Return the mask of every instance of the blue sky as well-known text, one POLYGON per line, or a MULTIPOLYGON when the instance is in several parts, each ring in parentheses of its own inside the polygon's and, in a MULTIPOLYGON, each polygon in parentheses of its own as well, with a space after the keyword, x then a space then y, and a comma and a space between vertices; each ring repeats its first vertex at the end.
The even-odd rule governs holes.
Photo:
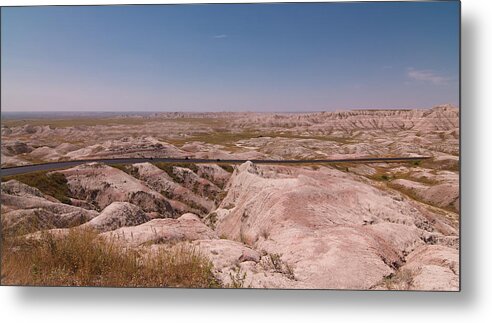
POLYGON ((458 104, 459 80, 459 2, 395 3, 250 4, 246 5, 193 5, 1 8, 2 110, 7 111, 252 111, 312 111, 360 108, 395 108, 428 107, 444 103, 458 104))

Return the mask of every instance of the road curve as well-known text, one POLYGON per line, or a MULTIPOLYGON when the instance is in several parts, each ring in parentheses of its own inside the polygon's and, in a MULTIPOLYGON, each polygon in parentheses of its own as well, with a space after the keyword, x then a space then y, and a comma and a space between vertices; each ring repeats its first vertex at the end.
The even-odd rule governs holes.
MULTIPOLYGON (((246 162, 247 160, 233 159, 229 160, 215 159, 196 159, 174 158, 117 158, 113 159, 95 159, 79 160, 55 162, 4 168, 1 168, 1 176, 7 176, 23 174, 38 171, 42 171, 66 168, 72 167, 86 163, 93 162, 101 162, 109 165, 120 164, 130 164, 147 162, 156 163, 154 162, 175 163, 221 163, 240 164, 246 162)), ((367 158, 337 159, 315 160, 249 160, 257 164, 288 164, 325 163, 358 162, 364 163, 375 162, 401 162, 425 160, 431 157, 422 156, 420 157, 400 157, 378 158, 373 157, 367 158)))

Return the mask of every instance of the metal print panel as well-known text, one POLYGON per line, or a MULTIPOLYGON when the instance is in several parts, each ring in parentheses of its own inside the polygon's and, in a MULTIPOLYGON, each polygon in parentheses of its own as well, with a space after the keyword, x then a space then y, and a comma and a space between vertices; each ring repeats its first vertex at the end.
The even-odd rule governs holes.
POLYGON ((460 291, 460 104, 460 3, 456 1, 425 2, 282 3, 256 4, 1 7, 1 285, 142 287, 460 291))

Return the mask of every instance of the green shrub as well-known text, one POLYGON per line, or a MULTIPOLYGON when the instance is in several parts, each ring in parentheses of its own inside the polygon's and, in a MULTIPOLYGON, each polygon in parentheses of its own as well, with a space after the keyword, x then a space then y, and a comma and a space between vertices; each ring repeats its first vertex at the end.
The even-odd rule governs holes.
POLYGON ((225 286, 227 288, 245 288, 245 283, 247 274, 241 270, 237 265, 233 270, 233 273, 229 272, 230 283, 225 286))
POLYGON ((390 177, 388 175, 384 174, 383 173, 380 178, 385 181, 389 181, 390 179, 390 177))
POLYGON ((14 179, 25 184, 38 189, 45 194, 53 197, 57 199, 61 202, 67 204, 71 204, 70 199, 70 192, 67 180, 64 174, 54 172, 50 173, 47 171, 38 171, 25 174, 16 175, 8 176, 2 178, 2 182, 14 179))
POLYGON ((226 171, 230 173, 232 173, 234 171, 234 167, 232 165, 224 164, 218 164, 218 166, 219 166, 226 171))

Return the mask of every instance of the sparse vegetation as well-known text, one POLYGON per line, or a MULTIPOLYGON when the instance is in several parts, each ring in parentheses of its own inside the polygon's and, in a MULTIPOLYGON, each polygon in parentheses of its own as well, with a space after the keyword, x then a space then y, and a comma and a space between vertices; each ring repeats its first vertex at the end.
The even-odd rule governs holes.
POLYGON ((120 170, 136 178, 138 178, 138 169, 132 166, 133 165, 117 164, 112 164, 109 166, 111 166, 120 170))
POLYGON ((219 163, 218 166, 219 166, 226 171, 230 173, 232 173, 234 171, 234 167, 231 165, 227 164, 223 164, 219 163))
POLYGON ((188 203, 187 201, 188 206, 189 206, 194 209, 198 211, 199 215, 203 215, 207 213, 208 211, 208 209, 201 205, 193 201, 189 201, 188 203))
POLYGON ((47 221, 41 220, 37 217, 30 217, 20 223, 16 225, 10 225, 6 215, 2 211, 1 216, 1 223, 2 233, 1 237, 3 241, 11 237, 23 235, 45 229, 51 229, 56 227, 50 220, 47 221))
POLYGON ((42 233, 40 239, 12 238, 2 241, 2 285, 70 286, 105 286, 150 287, 221 287, 212 272, 212 265, 208 260, 194 250, 183 246, 166 249, 161 249, 155 253, 143 254, 135 250, 123 249, 115 244, 99 239, 95 232, 73 229, 64 237, 57 237, 48 233, 42 233))
POLYGON ((160 191, 160 194, 167 198, 168 199, 174 199, 174 197, 172 193, 168 191, 164 190, 160 191))
POLYGON ((60 118, 50 119, 46 118, 32 119, 22 119, 2 120, 2 124, 3 124, 9 127, 17 127, 26 125, 37 126, 48 126, 52 129, 57 128, 61 128, 83 126, 91 126, 104 125, 108 126, 113 125, 141 125, 148 121, 144 119, 131 117, 124 118, 106 117, 97 117, 93 118, 85 117, 73 117, 71 118, 60 118))
POLYGON ((432 159, 423 160, 420 166, 426 168, 436 170, 445 170, 459 172, 460 170, 460 166, 458 161, 439 162, 432 159))
POLYGON ((392 178, 388 175, 386 174, 384 174, 380 176, 380 179, 384 181, 388 181, 392 178))
POLYGON ((408 290, 412 286, 413 280, 412 271, 403 269, 405 270, 400 270, 395 272, 384 278, 382 284, 386 289, 391 290, 408 290))
POLYGON ((381 167, 372 167, 375 171, 374 173, 365 175, 364 176, 372 180, 379 181, 387 182, 392 180, 396 177, 390 172, 386 169, 381 167))
POLYGON ((8 176, 2 177, 2 183, 13 179, 35 188, 39 189, 40 191, 57 199, 61 202, 67 204, 71 204, 70 199, 70 191, 67 182, 67 180, 63 174, 54 172, 42 171, 38 171, 25 174, 8 176))
POLYGON ((210 226, 213 230, 215 230, 217 221, 218 220, 218 216, 216 212, 211 212, 204 220, 206 224, 210 226))
POLYGON ((197 165, 194 163, 171 163, 159 162, 155 162, 154 165, 169 174, 173 172, 173 167, 177 167, 186 168, 196 173, 199 170, 197 165))
MULTIPOLYGON (((393 185, 393 183, 388 183, 388 187, 396 190, 403 194, 412 199, 420 202, 426 204, 432 208, 434 212, 439 212, 439 209, 445 210, 452 213, 451 214, 444 212, 443 215, 447 217, 451 216, 451 220, 453 221, 454 225, 458 225, 458 215, 452 203, 448 205, 440 205, 431 201, 427 200, 425 197, 425 191, 419 191, 415 189, 409 188, 399 185, 393 185)), ((431 185, 435 185, 430 181, 420 181, 421 183, 425 183, 431 185)))
POLYGON ((174 182, 179 183, 183 183, 183 179, 174 172, 174 168, 175 164, 171 164, 159 162, 154 164, 156 166, 167 173, 171 178, 174 182))
POLYGON ((276 272, 282 272, 282 263, 281 256, 278 254, 269 254, 268 258, 273 268, 276 272))
POLYGON ((233 273, 229 273, 230 281, 231 282, 224 287, 228 288, 248 288, 245 285, 247 274, 241 270, 239 266, 235 266, 233 270, 233 273))
POLYGON ((294 280, 295 280, 293 269, 290 265, 282 260, 280 254, 273 253, 265 255, 262 259, 262 264, 265 269, 270 269, 277 273, 279 273, 283 274, 288 278, 294 280))
POLYGON ((223 191, 218 192, 216 196, 215 197, 215 202, 216 200, 217 204, 219 204, 224 200, 228 193, 229 192, 225 190, 221 190, 223 191))
POLYGON ((128 165, 122 164, 112 164, 109 166, 116 168, 125 172, 126 173, 128 173, 128 165))
POLYGON ((200 170, 199 169, 197 165, 198 164, 192 163, 186 163, 182 164, 179 164, 175 165, 175 166, 189 169, 195 173, 196 173, 200 170))
MULTIPOLYGON (((194 182, 191 188, 192 192, 194 192, 196 194, 201 194, 201 187, 202 187, 201 183, 197 182, 194 182)), ((207 189, 208 191, 210 185, 208 184, 207 184, 203 186, 203 193, 207 192, 207 189)))
MULTIPOLYGON (((351 139, 339 136, 321 135, 302 135, 291 132, 281 131, 270 131, 262 132, 257 129, 251 128, 246 128, 233 132, 223 127, 224 120, 205 118, 196 118, 198 119, 191 120, 194 125, 203 127, 205 131, 196 132, 187 138, 170 140, 167 141, 177 145, 182 145, 192 141, 224 146, 233 151, 241 150, 241 148, 235 145, 239 141, 265 137, 295 139, 311 139, 315 140, 336 142, 342 144, 347 144, 353 142, 351 139)), ((184 118, 180 119, 172 119, 177 120, 184 121, 184 118)))
MULTIPOLYGON (((38 231, 59 228, 60 226, 60 220, 55 218, 49 213, 45 213, 43 210, 35 209, 31 215, 12 221, 7 220, 10 217, 2 212, 1 217, 2 239, 7 239, 12 237, 26 235, 38 231)), ((63 220, 63 227, 70 228, 78 226, 90 220, 90 218, 82 214, 68 219, 63 220)))

